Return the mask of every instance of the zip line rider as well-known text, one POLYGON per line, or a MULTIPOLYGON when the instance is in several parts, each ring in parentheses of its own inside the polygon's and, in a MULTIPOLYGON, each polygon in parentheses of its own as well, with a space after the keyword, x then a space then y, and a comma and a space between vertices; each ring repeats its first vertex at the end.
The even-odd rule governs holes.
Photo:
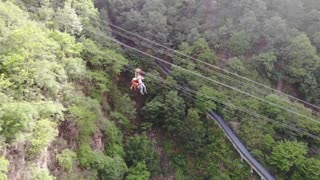
POLYGON ((138 69, 135 69, 135 76, 132 80, 132 82, 131 80, 132 84, 130 88, 131 90, 133 89, 135 90, 136 88, 141 90, 140 91, 140 92, 143 96, 146 92, 147 93, 146 87, 142 80, 144 80, 144 77, 140 74, 142 74, 142 70, 140 68, 136 68, 138 69))

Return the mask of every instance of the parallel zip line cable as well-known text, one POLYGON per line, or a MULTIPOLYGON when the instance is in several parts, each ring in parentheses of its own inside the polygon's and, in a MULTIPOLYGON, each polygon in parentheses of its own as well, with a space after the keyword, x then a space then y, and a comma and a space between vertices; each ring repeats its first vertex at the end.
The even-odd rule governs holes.
MULTIPOLYGON (((271 93, 267 92, 249 84, 231 77, 229 77, 226 75, 222 73, 217 72, 213 70, 196 64, 195 66, 202 70, 206 71, 222 78, 230 80, 239 85, 240 85, 241 88, 246 87, 260 93, 264 96, 270 95, 272 92, 271 93)), ((288 96, 282 97, 284 96, 279 96, 279 100, 280 100, 288 105, 296 107, 293 109, 294 108, 290 109, 293 110, 305 108, 299 104, 293 103, 289 101, 288 96)), ((144 46, 150 48, 159 53, 169 55, 167 56, 173 57, 174 55, 167 53, 165 53, 165 51, 160 50, 154 47, 144 43, 141 41, 140 41, 143 45, 144 46)), ((122 33, 113 29, 111 29, 113 33, 120 36, 130 40, 134 42, 138 41, 137 40, 122 33)), ((318 113, 320 113, 319 109, 312 109, 318 113)))
MULTIPOLYGON (((176 85, 178 86, 171 86, 173 88, 179 91, 183 94, 187 96, 187 98, 189 98, 195 101, 198 100, 202 102, 206 102, 208 99, 218 102, 217 101, 216 99, 214 100, 210 97, 206 96, 206 100, 203 98, 205 97, 197 97, 197 91, 185 87, 180 85, 176 85), (194 92, 189 92, 192 90, 194 92)), ((287 126, 286 124, 282 123, 282 125, 276 121, 269 118, 268 122, 275 124, 275 126, 280 126, 291 130, 296 132, 301 133, 312 138, 316 138, 316 139, 320 140, 320 136, 314 136, 313 134, 309 133, 306 131, 293 127, 287 126)), ((258 120, 248 120, 249 116, 245 118, 240 116, 233 112, 219 106, 218 107, 222 112, 237 118, 241 119, 241 121, 251 122, 252 121, 260 121, 258 120)), ((147 77, 151 77, 152 79, 161 81, 163 85, 164 84, 168 84, 170 86, 165 80, 161 78, 155 76, 149 73, 145 72, 142 73, 147 75, 147 77)), ((132 69, 136 68, 132 66, 124 68, 126 70, 133 73, 135 72, 132 69)), ((281 139, 286 139, 284 136, 276 132, 274 132, 277 136, 283 138, 281 139)), ((263 128, 263 125, 259 124, 254 126, 257 127, 263 128)), ((239 110, 239 108, 234 108, 237 110, 239 110)), ((236 107, 234 104, 233 107, 236 107)), ((252 118, 253 117, 249 118, 252 119, 252 118)))
MULTIPOLYGON (((308 136, 316 136, 309 133, 302 132, 301 130, 297 129, 294 127, 293 127, 288 128, 294 131, 299 132, 300 132, 304 134, 311 134, 308 136)), ((112 41, 118 41, 114 39, 109 39, 111 38, 109 37, 106 38, 112 41)), ((242 113, 243 112, 249 113, 248 112, 242 109, 242 113)), ((283 124, 281 126, 285 127, 287 125, 283 124)), ((259 115, 260 117, 264 117, 258 114, 256 115, 259 115)), ((124 44, 123 44, 121 45, 128 46, 124 44)), ((277 122, 273 120, 274 122, 279 123, 277 122)))
MULTIPOLYGON (((230 103, 223 102, 220 100, 211 96, 208 96, 204 95, 206 96, 201 96, 200 98, 200 101, 205 102, 207 102, 203 99, 206 98, 207 100, 211 100, 218 103, 222 104, 231 108, 231 109, 235 109, 240 111, 246 114, 260 118, 265 120, 278 126, 280 126, 291 130, 295 132, 300 133, 318 140, 320 140, 320 136, 315 135, 308 132, 304 130, 300 129, 296 127, 290 126, 284 123, 279 122, 251 111, 249 111, 243 108, 241 108, 230 103)), ((184 92, 188 93, 188 97, 190 98, 197 99, 199 100, 196 96, 197 96, 197 91, 194 90, 180 85, 176 85, 176 87, 171 87, 183 92, 184 92)), ((166 81, 161 78, 155 76, 149 73, 145 72, 142 73, 145 74, 155 80, 161 81, 161 82, 169 85, 170 86, 166 81)), ((233 114, 235 113, 230 113, 228 114, 239 117, 240 116, 233 114)))
POLYGON ((282 92, 276 89, 272 88, 268 86, 257 82, 245 77, 239 75, 235 73, 230 72, 219 67, 206 62, 200 60, 193 57, 180 52, 176 50, 172 49, 154 41, 150 40, 135 33, 129 31, 120 27, 109 22, 109 26, 119 29, 125 32, 142 39, 150 43, 154 44, 172 52, 188 58, 201 63, 207 66, 217 69, 226 73, 234 76, 252 83, 256 85, 261 86, 272 91, 273 92, 287 96, 297 101, 308 105, 319 110, 320 110, 320 107, 315 105, 311 103, 298 98, 288 94, 282 92))
MULTIPOLYGON (((210 65, 217 69, 232 75, 246 79, 258 85, 261 85, 273 91, 277 90, 269 87, 263 84, 256 82, 244 77, 234 73, 225 70, 217 66, 215 66, 200 60, 198 60, 190 56, 184 54, 180 52, 167 47, 148 39, 124 29, 109 22, 109 23, 112 27, 117 28, 123 31, 131 34, 142 39, 147 41, 151 43, 172 51, 172 52, 177 53, 181 55, 190 59, 193 59, 206 65, 210 65)), ((213 71, 210 69, 203 67, 197 67, 199 68, 207 71, 213 73, 218 76, 231 81, 234 81, 236 84, 243 85, 251 89, 257 90, 257 91, 266 95, 270 95, 269 93, 258 88, 254 86, 250 86, 249 84, 243 82, 227 76, 221 73, 213 71)), ((295 107, 296 108, 304 108, 297 104, 288 102, 287 99, 289 97, 293 99, 295 99, 299 102, 302 102, 311 106, 315 108, 317 107, 317 109, 312 109, 318 113, 320 113, 320 107, 314 105, 310 103, 297 98, 279 91, 278 91, 278 95, 279 93, 281 94, 286 96, 287 97, 283 97, 279 96, 280 100, 285 103, 295 107)), ((168 52, 160 50, 145 43, 141 41, 143 45, 156 51, 163 54, 164 53, 169 56, 173 58, 174 54, 169 54, 168 52)), ((111 28, 111 30, 113 33, 126 38, 132 41, 136 42, 136 39, 134 39, 118 31, 111 28)), ((102 22, 106 23, 106 20, 102 22)), ((292 110, 297 110, 295 109, 289 109, 292 110)))
MULTIPOLYGON (((249 84, 247 84, 238 80, 229 77, 224 74, 214 71, 211 69, 202 66, 198 66, 197 63, 195 66, 202 70, 204 70, 208 72, 212 73, 220 77, 227 79, 236 83, 240 85, 245 85, 245 86, 250 88, 251 89, 255 89, 260 92, 266 95, 269 95, 270 93, 264 91, 257 88, 253 86, 249 86, 249 84)), ((171 57, 171 59, 174 55, 168 53, 164 53, 164 51, 162 51, 156 48, 142 42, 143 46, 150 48, 158 52, 163 54, 163 53, 171 57)), ((135 39, 124 34, 118 31, 112 29, 112 31, 113 33, 130 40, 136 42, 136 39, 135 39)))
MULTIPOLYGON (((255 112, 249 111, 243 108, 241 108, 230 103, 226 103, 221 101, 216 98, 213 98, 211 95, 210 97, 205 95, 204 97, 208 99, 225 105, 231 108, 232 109, 236 109, 246 114, 257 117, 257 118, 261 118, 276 125, 281 126, 283 127, 299 133, 301 133, 310 137, 320 140, 320 136, 315 135, 308 132, 300 129, 296 127, 290 126, 284 123, 279 122, 264 116, 259 114, 255 112)), ((178 85, 175 88, 183 92, 187 92, 188 93, 196 99, 197 91, 194 90, 187 87, 181 86, 182 85, 178 85)), ((156 80, 158 80, 164 83, 168 83, 162 79, 151 74, 146 72, 143 72, 143 73, 152 78, 156 80)), ((120 61, 115 60, 112 56, 113 60, 114 60, 120 63, 120 61)), ((122 64, 127 66, 127 65, 121 62, 122 64)), ((130 67, 133 68, 135 67, 130 67)))
MULTIPOLYGON (((240 85, 242 87, 247 87, 250 89, 255 90, 260 93, 267 96, 268 95, 270 95, 271 94, 258 88, 254 86, 251 86, 248 84, 233 78, 227 76, 227 75, 214 71, 211 69, 206 68, 201 66, 202 67, 198 67, 199 69, 204 70, 215 75, 224 79, 226 79, 232 81, 236 84, 240 85)), ((113 33, 130 40, 136 42, 136 40, 120 32, 112 30, 113 33)), ((283 99, 281 96, 280 99, 280 100, 285 103, 291 105, 292 105, 296 108, 302 108, 298 105, 300 104, 295 104, 287 101, 287 99, 283 99)), ((147 45, 143 45, 156 51, 160 53, 163 53, 163 51, 157 49, 151 46, 147 45)), ((173 57, 173 55, 170 56, 173 57)), ((285 98, 287 97, 283 97, 285 98)), ((196 66, 197 68, 197 65, 196 66)))
POLYGON ((222 86, 238 92, 256 99, 274 106, 292 113, 296 115, 317 123, 320 124, 320 121, 318 121, 314 119, 301 114, 291 110, 283 107, 279 105, 266 100, 259 97, 255 96, 243 91, 215 80, 204 76, 203 75, 192 71, 181 67, 174 64, 166 61, 162 59, 149 54, 130 46, 115 39, 112 37, 106 36, 104 37, 125 47, 133 50, 152 58, 182 70, 194 75, 195 75, 209 81, 222 86))

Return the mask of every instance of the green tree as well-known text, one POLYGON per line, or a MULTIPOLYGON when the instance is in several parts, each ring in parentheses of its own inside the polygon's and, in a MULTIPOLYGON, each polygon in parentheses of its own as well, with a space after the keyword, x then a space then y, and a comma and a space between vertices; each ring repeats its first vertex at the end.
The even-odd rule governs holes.
POLYGON ((212 15, 210 10, 205 6, 211 3, 206 4, 201 1, 188 1, 180 0, 174 1, 164 0, 164 4, 166 5, 167 9, 167 13, 166 13, 169 32, 170 32, 168 40, 175 46, 184 42, 193 42, 200 38, 201 38, 201 30, 205 28, 202 27, 205 17, 212 15))
POLYGON ((320 83, 319 68, 316 69, 316 70, 306 76, 301 84, 299 88, 300 90, 304 95, 307 101, 314 102, 312 103, 320 104, 320 98, 319 100, 320 94, 320 83))
POLYGON ((65 33, 58 31, 54 31, 49 34, 49 37, 56 41, 59 45, 59 49, 62 51, 58 51, 57 56, 60 58, 78 58, 83 54, 81 54, 84 50, 84 44, 77 42, 75 37, 68 34, 69 33, 65 33))
POLYGON ((194 41, 191 47, 191 52, 193 53, 189 54, 194 57, 199 59, 200 60, 208 63, 213 64, 216 62, 216 56, 215 52, 211 50, 206 40, 202 38, 198 39, 199 40, 194 41))
POLYGON ((182 126, 182 131, 180 135, 184 142, 186 142, 186 148, 191 152, 195 153, 199 151, 202 151, 202 149, 205 144, 204 137, 205 139, 205 129, 203 123, 200 119, 200 117, 196 109, 189 109, 188 112, 186 119, 182 126))
POLYGON ((289 172, 292 168, 301 165, 305 159, 305 157, 304 157, 307 153, 307 149, 305 145, 303 143, 286 141, 283 141, 278 144, 272 148, 272 153, 269 159, 269 163, 274 166, 281 172, 285 173, 289 172))
POLYGON ((264 25, 263 28, 263 35, 265 36, 268 43, 268 48, 272 50, 273 49, 275 50, 273 51, 277 54, 283 50, 283 49, 287 44, 292 36, 292 31, 285 20, 277 15, 266 20, 264 25))
POLYGON ((256 69, 257 69, 259 73, 264 74, 265 77, 270 79, 273 80, 277 80, 277 73, 275 68, 275 64, 277 60, 277 58, 273 52, 271 50, 270 52, 262 53, 257 56, 256 55, 253 59, 256 65, 256 69))
POLYGON ((215 90, 216 89, 211 88, 207 86, 202 86, 204 87, 201 87, 197 94, 197 98, 195 104, 196 108, 200 110, 202 112, 207 112, 213 110, 221 110, 219 109, 223 107, 222 106, 220 102, 224 102, 226 99, 224 94, 215 90))
POLYGON ((75 80, 80 80, 84 79, 85 76, 86 78, 86 72, 87 74, 85 63, 82 59, 78 58, 67 58, 65 59, 64 60, 64 68, 69 79, 74 81, 75 80))
POLYGON ((155 126, 162 124, 164 115, 165 107, 163 106, 165 106, 163 102, 163 98, 161 97, 157 97, 155 98, 146 104, 143 108, 143 112, 146 120, 152 122, 155 126))
POLYGON ((29 125, 33 125, 33 116, 38 114, 37 113, 34 107, 28 105, 30 104, 27 103, 12 103, 8 104, 5 104, 0 107, 0 111, 2 115, 1 118, 1 135, 2 135, 10 140, 11 140, 17 137, 17 134, 26 129, 29 125))
POLYGON ((135 0, 128 3, 122 0, 110 1, 111 8, 113 12, 116 16, 114 16, 117 23, 126 29, 130 29, 134 32, 149 38, 150 39, 155 40, 162 43, 166 43, 167 41, 168 35, 166 11, 166 7, 163 1, 155 0, 145 1, 147 0, 135 0))
POLYGON ((294 82, 301 81, 301 78, 305 77, 308 74, 316 69, 320 61, 319 57, 317 56, 315 47, 313 47, 309 39, 305 34, 301 34, 290 41, 290 45, 287 47, 285 59, 284 64, 285 62, 285 70, 290 80, 294 82))
POLYGON ((58 130, 56 128, 56 123, 51 121, 47 119, 41 119, 36 122, 33 134, 32 134, 30 142, 31 143, 29 151, 32 154, 36 154, 40 152, 41 152, 41 150, 50 144, 55 138, 58 134, 58 130))
POLYGON ((256 2, 252 2, 252 4, 259 2, 261 2, 261 10, 263 11, 257 12, 259 8, 255 9, 245 10, 243 13, 242 17, 239 17, 239 21, 240 21, 238 28, 239 27, 247 33, 249 39, 253 42, 257 42, 259 39, 261 35, 261 28, 262 26, 260 20, 259 22, 259 18, 264 15, 262 15, 260 14, 266 11, 266 6, 263 1, 254 1, 256 2))
POLYGON ((243 55, 250 47, 250 42, 248 37, 246 33, 247 32, 242 31, 240 32, 236 32, 232 33, 230 39, 229 38, 228 48, 232 55, 239 56, 239 55, 243 55))
POLYGON ((306 179, 315 180, 320 178, 320 160, 318 159, 310 158, 306 158, 298 167, 298 172, 300 173, 294 173, 293 177, 295 178, 293 179, 306 179))
POLYGON ((126 161, 131 165, 135 165, 141 162, 145 161, 147 164, 152 163, 155 157, 154 142, 147 139, 147 137, 144 133, 143 135, 137 135, 130 137, 129 138, 126 144, 125 150, 126 156, 126 161))
POLYGON ((127 177, 126 175, 126 180, 149 180, 150 178, 150 173, 147 168, 146 164, 144 162, 140 162, 138 163, 134 166, 135 167, 130 168, 127 177))
POLYGON ((5 180, 7 180, 7 176, 8 170, 9 161, 4 158, 5 157, 0 157, 0 179, 5 180))
POLYGON ((122 146, 122 141, 123 137, 122 133, 119 128, 118 129, 114 122, 110 121, 107 121, 105 129, 106 137, 107 135, 106 140, 108 144, 107 153, 108 155, 113 156, 117 155, 123 157, 126 155, 122 146))
POLYGON ((32 179, 37 180, 56 180, 56 178, 54 176, 50 175, 50 173, 48 169, 46 168, 32 168, 31 173, 32 171, 32 179))
POLYGON ((134 102, 131 101, 128 95, 129 94, 120 95, 120 93, 116 94, 115 95, 117 97, 113 97, 114 105, 114 110, 122 114, 128 118, 129 120, 135 119, 135 106, 134 102))
POLYGON ((38 19, 42 21, 49 27, 53 25, 53 20, 52 22, 55 13, 54 10, 51 5, 50 0, 44 0, 39 3, 40 5, 40 7, 38 8, 36 13, 38 17, 38 19))
POLYGON ((63 167, 64 170, 68 172, 72 169, 74 161, 75 161, 76 157, 76 153, 75 153, 69 149, 65 149, 60 153, 62 154, 58 154, 56 157, 58 161, 59 166, 63 167))
POLYGON ((240 75, 243 75, 247 73, 243 63, 241 60, 236 57, 229 59, 228 60, 227 64, 231 71, 240 75))
POLYGON ((90 168, 91 165, 92 167, 95 162, 96 158, 96 157, 89 144, 90 143, 82 143, 77 150, 77 157, 81 166, 83 167, 90 168))
POLYGON ((185 114, 185 104, 184 100, 180 97, 178 95, 176 91, 170 91, 169 93, 165 95, 164 104, 164 110, 165 116, 163 117, 165 122, 164 126, 172 133, 175 134, 178 132, 181 127, 186 115, 185 114))
POLYGON ((118 124, 123 130, 129 130, 129 129, 131 126, 131 121, 135 119, 136 118, 136 114, 135 103, 131 101, 129 96, 127 95, 129 94, 121 94, 119 90, 116 88, 114 86, 110 92, 111 97, 111 101, 110 103, 112 107, 112 111, 110 115, 111 119, 112 120, 118 124))
POLYGON ((13 3, 14 2, 8 1, 1 1, 0 4, 0 29, 0 37, 2 37, 18 27, 19 27, 23 26, 28 19, 29 17, 28 13, 25 12, 13 3))
MULTIPOLYGON (((182 43, 179 47, 180 51, 183 53, 205 62, 212 64, 216 64, 216 58, 217 60, 215 52, 211 50, 206 40, 202 38, 192 42, 192 44, 184 43, 182 43)), ((174 63, 178 65, 181 65, 190 69, 193 69, 196 63, 200 66, 205 66, 201 63, 202 64, 193 61, 193 60, 186 58, 182 57, 178 55, 174 57, 174 63)))
POLYGON ((98 40, 99 35, 98 37, 96 34, 102 35, 104 31, 100 31, 104 28, 103 25, 105 24, 101 24, 100 21, 99 13, 98 9, 96 9, 92 0, 76 0, 72 2, 72 6, 74 9, 80 20, 82 26, 83 32, 87 37, 91 37, 93 39, 98 40))
POLYGON ((184 120, 185 116, 185 105, 184 100, 180 97, 178 95, 176 91, 169 91, 168 93, 161 97, 162 96, 158 97, 155 98, 147 104, 146 105, 143 109, 145 116, 146 119, 154 123, 154 125, 161 125, 166 128, 169 132, 176 134, 178 133, 184 120))
POLYGON ((104 179, 110 179, 112 180, 123 179, 126 172, 127 172, 127 168, 126 164, 122 158, 118 156, 112 157, 107 156, 101 153, 96 153, 95 156, 95 161, 93 165, 93 168, 98 170, 100 177, 102 177, 104 179))
POLYGON ((59 8, 57 12, 55 20, 59 27, 59 29, 65 32, 67 32, 73 35, 80 35, 83 29, 81 22, 75 11, 72 7, 70 2, 66 1, 63 9, 59 8))
POLYGON ((84 50, 82 51, 82 55, 84 59, 90 64, 88 65, 93 67, 93 69, 102 70, 106 72, 110 72, 109 76, 112 75, 119 75, 124 65, 128 64, 128 61, 122 54, 118 53, 114 50, 105 48, 96 42, 89 39, 86 39, 82 42, 84 46, 84 50))
MULTIPOLYGON (((53 88, 54 92, 59 86, 58 80, 64 80, 64 72, 63 67, 56 63, 57 55, 59 51, 59 45, 52 39, 48 37, 48 31, 44 30, 36 23, 30 23, 25 26, 12 32, 3 43, 4 47, 2 50, 3 52, 0 57, 1 61, 1 70, 12 83, 11 89, 14 89, 17 94, 23 93, 27 97, 31 96, 32 86, 37 85, 41 88, 53 88), (46 68, 39 67, 42 60, 46 68), (53 69, 55 68, 59 69, 56 71, 53 69), (56 79, 52 78, 56 75, 56 79), (47 77, 48 81, 44 81, 47 77), (43 76, 38 76, 42 73, 43 76)), ((31 98, 35 99, 34 94, 31 98)), ((34 89, 39 91, 37 88, 32 88, 34 89)))

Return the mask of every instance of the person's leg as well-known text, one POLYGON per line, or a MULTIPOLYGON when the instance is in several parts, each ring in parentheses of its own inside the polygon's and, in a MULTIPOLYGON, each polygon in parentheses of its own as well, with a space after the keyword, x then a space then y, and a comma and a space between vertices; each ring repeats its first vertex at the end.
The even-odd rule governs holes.
POLYGON ((147 90, 145 85, 143 83, 145 93, 147 94, 147 90))
POLYGON ((143 96, 144 95, 143 91, 144 85, 142 82, 140 85, 140 92, 143 96))
POLYGON ((146 87, 143 82, 142 84, 141 82, 140 89, 141 87, 140 91, 143 96, 146 92, 147 93, 146 87), (144 90, 144 94, 143 92, 144 90))

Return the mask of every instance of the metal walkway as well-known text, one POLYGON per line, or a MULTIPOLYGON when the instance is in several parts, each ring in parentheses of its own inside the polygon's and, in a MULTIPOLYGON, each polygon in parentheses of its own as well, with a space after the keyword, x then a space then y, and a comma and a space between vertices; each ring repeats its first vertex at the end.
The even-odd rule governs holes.
POLYGON ((207 113, 209 118, 215 120, 224 132, 224 133, 228 138, 239 153, 241 156, 251 167, 253 169, 260 175, 261 179, 268 180, 275 180, 275 178, 258 162, 250 153, 245 147, 240 140, 229 126, 218 114, 214 112, 207 113))

